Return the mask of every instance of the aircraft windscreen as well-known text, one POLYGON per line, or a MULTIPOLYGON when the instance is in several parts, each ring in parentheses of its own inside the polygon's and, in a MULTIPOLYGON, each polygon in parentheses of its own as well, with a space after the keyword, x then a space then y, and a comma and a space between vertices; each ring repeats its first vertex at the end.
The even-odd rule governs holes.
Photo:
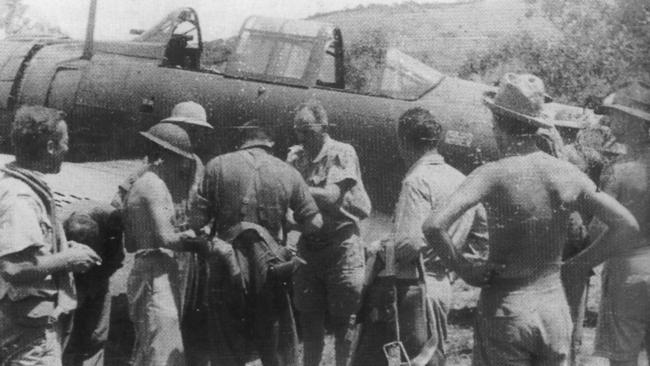
POLYGON ((238 48, 236 51, 240 61, 238 65, 240 72, 295 79, 301 79, 307 67, 313 46, 312 42, 293 39, 274 38, 254 31, 246 31, 242 33, 238 48))
POLYGON ((419 98, 424 94, 436 86, 444 77, 444 75, 412 57, 394 48, 390 48, 386 51, 385 62, 380 89, 380 95, 398 99, 414 100, 419 98))

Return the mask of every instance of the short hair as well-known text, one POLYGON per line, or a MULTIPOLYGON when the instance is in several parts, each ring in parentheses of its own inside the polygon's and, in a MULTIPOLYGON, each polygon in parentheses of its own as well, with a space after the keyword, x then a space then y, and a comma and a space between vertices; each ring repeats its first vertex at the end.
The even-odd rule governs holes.
POLYGON ((98 223, 89 216, 84 214, 73 214, 64 222, 63 226, 67 239, 75 241, 89 246, 94 249, 98 248, 100 237, 100 231, 98 223))
POLYGON ((109 237, 120 236, 124 229, 124 225, 123 221, 122 212, 117 209, 113 209, 110 213, 104 226, 104 233, 109 237))
POLYGON ((65 116, 64 112, 54 109, 41 106, 22 106, 16 112, 12 126, 11 137, 15 155, 17 159, 37 160, 43 157, 47 146, 47 142, 51 140, 57 141, 62 137, 57 128, 60 122, 64 120, 65 116))
POLYGON ((317 123, 323 126, 328 126, 328 118, 327 113, 325 109, 319 101, 315 99, 311 99, 298 105, 294 111, 294 115, 304 109, 310 111, 316 120, 316 124, 317 123))
POLYGON ((398 124, 398 135, 401 140, 414 147, 419 148, 436 148, 442 136, 444 130, 440 124, 429 111, 421 107, 416 107, 408 110, 399 117, 398 124))
POLYGON ((255 119, 251 119, 245 123, 241 127, 241 131, 239 136, 239 140, 240 144, 252 140, 265 140, 274 141, 273 126, 268 122, 264 120, 255 119))
POLYGON ((506 116, 496 113, 498 114, 493 114, 494 123, 495 123, 497 127, 509 135, 533 135, 537 133, 538 127, 522 121, 506 116))

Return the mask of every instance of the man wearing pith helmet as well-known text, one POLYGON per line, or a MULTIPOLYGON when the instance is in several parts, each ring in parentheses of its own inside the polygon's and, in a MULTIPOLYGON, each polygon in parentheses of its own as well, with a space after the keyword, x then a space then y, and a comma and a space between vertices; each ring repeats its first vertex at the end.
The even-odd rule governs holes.
POLYGON ((123 208, 126 250, 135 253, 134 264, 128 279, 127 292, 130 316, 134 324, 136 345, 133 356, 133 363, 139 365, 185 365, 185 359, 179 319, 179 292, 178 263, 174 256, 175 251, 200 251, 208 246, 205 242, 197 238, 194 231, 187 228, 181 203, 186 201, 193 178, 188 168, 193 163, 194 157, 189 137, 181 127, 167 123, 160 123, 141 133, 145 141, 148 164, 145 171, 137 178, 125 195, 123 208))
MULTIPOLYGON (((179 264, 180 271, 179 276, 180 283, 179 287, 180 299, 179 309, 182 315, 182 325, 184 342, 188 346, 190 362, 200 364, 205 362, 193 360, 206 353, 193 349, 202 347, 201 338, 197 339, 193 330, 205 323, 205 310, 199 305, 203 302, 198 297, 202 292, 197 289, 198 284, 202 279, 203 260, 193 253, 183 252, 175 252, 174 255, 179 264)), ((198 103, 191 101, 185 101, 175 105, 169 116, 160 122, 176 125, 186 131, 193 148, 193 163, 186 163, 183 175, 189 174, 193 177, 187 197, 195 196, 199 183, 202 179, 204 172, 204 164, 194 151, 196 146, 199 145, 204 135, 213 128, 207 121, 207 115, 205 109, 198 103)), ((119 185, 117 194, 111 204, 118 208, 122 208, 124 198, 136 180, 149 169, 149 164, 154 163, 145 159, 144 164, 119 185)), ((177 203, 178 208, 185 208, 177 210, 184 218, 187 207, 187 199, 177 203)))
POLYGON ((650 140, 648 132, 650 125, 650 86, 641 82, 633 82, 626 85, 609 97, 597 112, 606 114, 610 117, 611 129, 617 141, 627 146, 627 153, 614 163, 601 181, 602 189, 617 199, 634 214, 640 224, 641 236, 637 241, 629 243, 617 242, 621 246, 633 246, 638 248, 630 250, 619 249, 617 256, 606 261, 602 274, 602 291, 595 346, 595 354, 609 359, 611 365, 636 365, 641 348, 650 349, 650 280, 650 224, 647 220, 650 216, 650 194, 647 189, 650 182, 650 140))
POLYGON ((172 123, 185 124, 208 128, 212 130, 212 126, 207 121, 207 117, 205 109, 198 103, 191 101, 185 101, 175 105, 169 117, 160 121, 163 123, 172 123))
MULTIPOLYGON (((205 326, 207 318, 207 309, 203 306, 205 299, 200 298, 200 294, 207 293, 198 287, 205 281, 206 273, 204 258, 200 258, 196 254, 187 252, 176 252, 175 256, 180 266, 180 296, 181 300, 179 308, 181 312, 181 321, 183 337, 186 347, 188 363, 199 365, 206 364, 207 360, 206 344, 202 332, 197 330, 205 326)), ((204 107, 193 101, 185 101, 175 105, 170 116, 160 121, 164 123, 171 123, 183 128, 188 134, 194 150, 193 182, 190 187, 188 198, 196 197, 199 184, 203 178, 205 171, 203 162, 197 154, 200 147, 207 147, 205 143, 207 134, 213 128, 207 121, 207 115, 204 107)), ((188 211, 187 201, 183 205, 188 211)))
MULTIPOLYGON (((171 123, 183 128, 188 134, 194 150, 201 145, 203 137, 208 131, 214 129, 207 121, 207 115, 205 109, 198 103, 191 101, 187 101, 176 104, 173 109, 170 116, 162 120, 161 123, 171 123)), ((194 181, 191 188, 191 194, 195 192, 198 184, 202 178, 204 171, 204 166, 200 158, 193 152, 195 162, 194 181)))
MULTIPOLYGON (((173 109, 170 116, 162 120, 161 123, 175 124, 184 129, 188 136, 193 148, 197 145, 201 135, 214 128, 207 122, 207 115, 205 109, 198 103, 191 101, 187 101, 176 104, 173 109)), ((119 186, 118 195, 113 201, 112 204, 117 207, 121 207, 124 194, 128 191, 133 183, 139 176, 142 172, 146 171, 146 165, 133 174, 119 186)), ((194 173, 194 181, 191 187, 194 191, 203 174, 204 168, 202 161, 196 154, 192 153, 195 162, 194 173)))
POLYGON ((563 246, 566 242, 568 215, 575 210, 587 216, 593 215, 609 226, 608 232, 588 248, 571 259, 567 266, 579 271, 585 271, 602 262, 618 250, 625 250, 636 245, 632 239, 638 232, 638 225, 631 213, 610 196, 597 190, 596 185, 573 165, 540 151, 536 145, 535 135, 538 129, 553 126, 541 114, 544 98, 544 83, 533 75, 505 74, 495 95, 486 97, 484 101, 492 113, 495 135, 502 158, 477 168, 451 196, 444 207, 427 219, 422 228, 429 244, 446 264, 470 285, 482 287, 475 323, 473 365, 568 365, 571 334, 571 319, 560 276, 563 246), (488 211, 489 223, 489 255, 486 261, 470 261, 463 257, 447 231, 454 222, 477 203, 483 203, 488 211))

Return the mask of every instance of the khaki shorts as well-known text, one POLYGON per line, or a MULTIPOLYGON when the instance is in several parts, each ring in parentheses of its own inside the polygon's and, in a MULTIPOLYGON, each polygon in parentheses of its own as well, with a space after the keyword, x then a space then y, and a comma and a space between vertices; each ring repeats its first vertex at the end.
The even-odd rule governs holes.
POLYGON ((149 250, 136 253, 134 263, 127 282, 127 297, 129 304, 129 315, 134 325, 135 337, 135 345, 132 357, 133 365, 144 366, 171 365, 180 366, 185 365, 184 352, 181 334, 179 315, 178 265, 172 255, 162 250, 149 250))
POLYGON ((646 346, 650 337, 650 254, 642 254, 630 257, 609 259, 602 273, 602 293, 595 344, 595 355, 618 361, 636 360, 642 348, 646 346))
POLYGON ((551 288, 535 290, 501 291, 489 288, 482 290, 477 310, 474 341, 473 366, 528 366, 539 365, 550 366, 554 365, 561 366, 568 365, 572 327, 571 319, 563 288, 559 282, 551 288))
POLYGON ((332 243, 321 249, 311 250, 302 242, 298 244, 299 255, 308 262, 299 268, 293 276, 294 301, 297 309, 303 312, 323 312, 328 311, 331 316, 347 316, 355 314, 359 311, 361 303, 361 294, 364 281, 365 270, 364 254, 359 235, 353 234, 339 243, 332 243))

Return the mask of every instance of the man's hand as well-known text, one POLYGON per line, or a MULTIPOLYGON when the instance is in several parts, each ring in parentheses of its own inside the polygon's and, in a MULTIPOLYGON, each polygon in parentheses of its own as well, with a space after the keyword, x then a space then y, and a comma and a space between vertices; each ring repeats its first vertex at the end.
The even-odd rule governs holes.
POLYGON ((102 265, 102 261, 98 254, 92 249, 86 245, 72 241, 68 241, 69 247, 70 248, 63 252, 66 253, 66 270, 76 273, 84 273, 94 266, 102 265))
POLYGON ((459 276, 469 285, 477 287, 482 287, 490 283, 490 281, 500 270, 505 268, 505 265, 489 262, 478 257, 472 259, 464 257, 465 260, 458 264, 456 271, 459 276))
POLYGON ((216 255, 224 260, 229 263, 234 261, 235 256, 234 249, 231 244, 222 240, 215 236, 209 241, 208 246, 207 255, 216 255))
POLYGON ((418 248, 418 244, 408 240, 400 241, 396 244, 395 252, 397 261, 403 263, 410 263, 416 261, 419 257, 422 247, 418 248))

